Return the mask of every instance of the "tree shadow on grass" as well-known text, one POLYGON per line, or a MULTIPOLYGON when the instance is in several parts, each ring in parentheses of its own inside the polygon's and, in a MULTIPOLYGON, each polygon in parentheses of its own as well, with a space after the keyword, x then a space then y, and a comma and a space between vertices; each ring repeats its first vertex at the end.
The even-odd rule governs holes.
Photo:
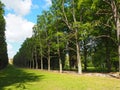
MULTIPOLYGON (((23 90, 26 89, 25 83, 29 82, 33 82, 39 80, 41 80, 43 77, 43 75, 35 75, 35 73, 29 73, 24 71, 24 70, 17 68, 13 67, 15 66, 10 66, 10 64, 8 67, 3 70, 0 71, 0 90, 5 90, 5 87, 10 86, 14 84, 16 84, 16 88, 19 88, 23 90)), ((10 90, 12 89, 7 89, 10 90)))

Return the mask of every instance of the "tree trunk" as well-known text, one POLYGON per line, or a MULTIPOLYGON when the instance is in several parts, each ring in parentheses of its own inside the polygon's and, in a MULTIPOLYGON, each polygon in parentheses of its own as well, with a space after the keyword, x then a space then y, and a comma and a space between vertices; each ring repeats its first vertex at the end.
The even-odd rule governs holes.
POLYGON ((41 57, 41 70, 43 70, 43 61, 42 57, 43 59, 42 55, 42 53, 40 59, 41 57))
MULTIPOLYGON (((82 74, 82 70, 81 59, 80 51, 80 47, 78 39, 78 31, 77 26, 78 28, 77 24, 75 28, 75 32, 76 44, 77 56, 78 70, 78 74, 82 74)), ((75 12, 75 5, 74 0, 72 1, 73 7, 73 12, 72 12, 74 23, 76 23, 77 22, 75 12)))
POLYGON ((48 43, 48 71, 50 71, 50 45, 48 43))
MULTIPOLYGON (((61 74, 62 72, 62 62, 60 52, 59 42, 60 44, 59 39, 58 33, 57 35, 57 39, 58 49, 57 49, 59 61, 59 69, 61 74)), ((58 31, 57 30, 57 32, 58 32, 58 31)))
POLYGON ((33 66, 32 67, 34 70, 34 63, 33 52, 32 53, 32 62, 33 60, 32 64, 33 66))
POLYGON ((76 40, 76 44, 77 56, 78 69, 78 74, 82 74, 82 68, 81 61, 80 50, 80 46, 78 40, 78 33, 76 32, 78 32, 76 28, 75 36, 76 40))
POLYGON ((60 73, 62 73, 62 62, 60 61, 62 61, 60 56, 59 58, 59 63, 60 69, 60 73))
POLYGON ((40 42, 40 58, 41 66, 41 70, 43 70, 43 49, 42 44, 41 33, 40 34, 39 38, 40 42))
POLYGON ((59 68, 61 74, 62 72, 62 62, 60 54, 60 50, 58 48, 58 52, 59 62, 59 68))
MULTIPOLYGON (((41 44, 40 56, 41 54, 40 58, 41 64, 41 70, 43 70, 43 62, 42 51, 42 46, 41 44)), ((41 43, 41 42, 40 41, 40 43, 41 43)))
POLYGON ((29 62, 30 67, 29 65, 30 69, 31 69, 32 65, 31 67, 31 59, 29 62))
POLYGON ((70 69, 69 59, 70 59, 68 46, 69 44, 67 40, 66 51, 65 65, 64 68, 66 69, 70 69))
POLYGON ((118 44, 118 50, 119 64, 119 77, 120 75, 120 23, 119 18, 120 20, 119 13, 116 2, 114 1, 116 0, 111 0, 111 4, 110 2, 111 6, 113 15, 116 28, 117 32, 117 36, 118 44))
POLYGON ((35 46, 35 57, 36 69, 38 69, 38 65, 37 56, 37 48, 35 46))
POLYGON ((118 18, 117 23, 117 35, 118 45, 118 49, 119 61, 119 77, 120 75, 120 23, 118 18))

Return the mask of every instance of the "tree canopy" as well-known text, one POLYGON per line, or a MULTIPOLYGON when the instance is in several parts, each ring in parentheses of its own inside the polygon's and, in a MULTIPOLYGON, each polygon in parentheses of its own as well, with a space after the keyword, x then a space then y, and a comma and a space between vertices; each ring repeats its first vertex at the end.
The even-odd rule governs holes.
POLYGON ((5 39, 6 41, 5 36, 5 20, 3 15, 4 13, 3 5, 4 6, 1 2, 0 0, 0 69, 4 68, 8 63, 8 59, 7 50, 7 45, 5 39))
POLYGON ((42 14, 37 16, 37 22, 35 26, 33 28, 33 36, 30 38, 25 40, 22 46, 17 54, 15 55, 14 60, 14 64, 18 66, 33 68, 38 68, 51 70, 52 69, 60 69, 60 73, 64 69, 73 69, 73 70, 77 69, 79 74, 81 74, 83 70, 87 71, 87 67, 94 67, 97 69, 105 70, 109 72, 113 70, 120 71, 120 44, 119 40, 120 36, 119 34, 120 32, 119 13, 120 9, 119 4, 120 0, 52 0, 52 5, 48 11, 43 11, 43 13, 42 14))

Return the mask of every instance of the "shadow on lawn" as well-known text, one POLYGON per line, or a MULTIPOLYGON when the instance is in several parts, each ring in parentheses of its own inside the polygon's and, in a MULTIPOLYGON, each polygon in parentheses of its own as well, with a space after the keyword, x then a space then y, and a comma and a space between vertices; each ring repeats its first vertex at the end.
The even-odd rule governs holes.
MULTIPOLYGON (((31 82, 35 81, 40 80, 43 78, 43 75, 36 75, 33 73, 28 73, 22 70, 23 69, 16 68, 13 66, 9 66, 5 69, 0 71, 0 90, 4 90, 5 87, 8 86, 15 84, 17 85, 14 87, 19 88, 23 90, 26 89, 25 83, 27 82, 31 82)), ((12 89, 7 89, 10 90, 12 89)))

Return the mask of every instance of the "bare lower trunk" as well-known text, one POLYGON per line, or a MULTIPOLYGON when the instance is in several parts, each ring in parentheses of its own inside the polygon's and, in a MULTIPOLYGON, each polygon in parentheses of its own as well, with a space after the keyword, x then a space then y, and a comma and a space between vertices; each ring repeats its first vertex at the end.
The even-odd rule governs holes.
POLYGON ((76 44, 77 56, 78 69, 78 74, 82 74, 82 68, 81 61, 80 50, 80 46, 78 41, 77 28, 76 31, 76 35, 75 33, 76 37, 76 44))
POLYGON ((120 75, 120 43, 119 45, 119 77, 120 75))
POLYGON ((38 63, 37 58, 35 61, 36 65, 36 69, 38 69, 38 63))
POLYGON ((37 56, 36 46, 35 49, 35 59, 36 69, 38 69, 38 65, 37 56))
MULTIPOLYGON (((62 62, 60 53, 59 46, 58 48, 58 52, 59 64, 59 68, 61 74, 62 72, 62 62)), ((58 43, 59 45, 59 41, 58 39, 58 43)))
POLYGON ((69 44, 67 40, 66 49, 66 55, 64 68, 66 69, 70 69, 69 59, 70 59, 68 46, 69 44))
POLYGON ((59 65, 60 73, 62 73, 62 61, 60 56, 59 58, 59 65))
POLYGON ((68 51, 66 54, 65 63, 64 69, 65 68, 66 69, 70 69, 69 58, 70 58, 69 53, 68 51))
POLYGON ((41 55, 41 70, 43 70, 43 60, 41 55))
POLYGON ((117 24, 117 33, 118 45, 118 49, 119 61, 119 77, 120 75, 120 23, 118 19, 117 24))
POLYGON ((84 53, 84 70, 87 71, 87 54, 85 50, 84 53))
POLYGON ((116 24, 117 28, 117 34, 118 46, 118 50, 119 62, 119 78, 120 76, 120 22, 118 17, 117 19, 117 26, 116 24))
POLYGON ((31 61, 29 61, 29 67, 31 70, 31 61))
POLYGON ((77 56, 78 68, 78 74, 82 74, 82 70, 81 63, 81 59, 79 49, 79 45, 80 44, 76 43, 77 52, 77 56))
POLYGON ((48 71, 50 71, 50 56, 48 56, 48 71))
POLYGON ((50 46, 48 46, 48 71, 50 71, 50 46))
POLYGON ((33 64, 32 68, 34 69, 34 58, 33 60, 33 64))
MULTIPOLYGON (((61 74, 62 72, 62 62, 60 52, 59 47, 58 49, 58 53, 59 63, 59 68, 61 74)), ((59 41, 58 42, 59 44, 59 41)))
POLYGON ((40 50, 41 58, 41 70, 43 70, 43 58, 42 54, 43 50, 42 52, 42 46, 41 48, 41 52, 40 50))
POLYGON ((33 64, 32 67, 34 70, 34 58, 32 64, 33 64))
POLYGON ((33 52, 32 55, 32 62, 33 60, 32 64, 33 66, 32 67, 34 70, 34 63, 33 52))

